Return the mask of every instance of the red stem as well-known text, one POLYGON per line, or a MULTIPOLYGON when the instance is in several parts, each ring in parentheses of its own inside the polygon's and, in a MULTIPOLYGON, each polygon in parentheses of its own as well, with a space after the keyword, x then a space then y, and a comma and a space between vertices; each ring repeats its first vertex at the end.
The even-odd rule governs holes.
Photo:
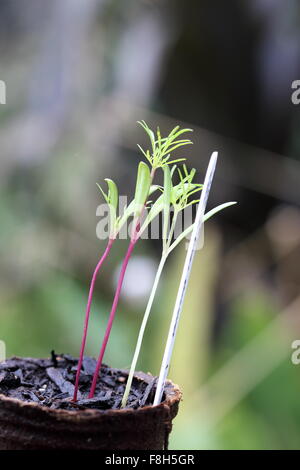
POLYGON ((97 363, 89 395, 89 398, 93 398, 95 391, 97 383, 98 377, 106 347, 110 334, 116 311, 124 278, 126 270, 128 263, 136 242, 136 240, 131 240, 125 257, 122 266, 113 303, 108 322, 100 352, 97 363))
MULTIPOLYGON (((136 225, 133 229, 133 231, 127 252, 123 262, 121 270, 113 303, 104 337, 97 362, 89 395, 89 398, 93 398, 94 396, 98 378, 106 348, 115 316, 119 300, 124 278, 129 260, 136 243, 139 238, 140 222, 142 217, 142 213, 136 225)), ((155 168, 152 168, 151 173, 151 184, 155 174, 155 168)))
POLYGON ((108 255, 115 240, 113 239, 109 239, 107 246, 94 271, 91 282, 89 292, 84 323, 84 328, 82 340, 81 345, 80 353, 77 370, 75 383, 73 401, 76 402, 77 400, 78 391, 80 375, 83 360, 84 350, 85 348, 87 335, 90 312, 93 295, 96 279, 99 271, 103 263, 108 255))

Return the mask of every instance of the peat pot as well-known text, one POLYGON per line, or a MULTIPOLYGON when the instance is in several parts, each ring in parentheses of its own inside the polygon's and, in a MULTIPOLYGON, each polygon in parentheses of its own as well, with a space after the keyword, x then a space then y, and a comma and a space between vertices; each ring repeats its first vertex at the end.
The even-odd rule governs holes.
MULTIPOLYGON (((181 397, 181 392, 177 386, 168 380, 166 384, 163 402, 156 406, 148 405, 137 408, 113 409, 58 409, 44 406, 35 401, 26 401, 4 393, 0 393, 0 450, 47 449, 108 450, 159 450, 168 448, 168 440, 172 427, 172 421, 178 411, 178 407, 181 397)), ((154 379, 150 374, 139 373, 135 374, 135 383, 141 384, 145 381, 145 387, 150 386, 154 379)), ((0 387, 1 385, 1 373, 3 379, 3 368, 6 363, 0 363, 0 387)), ((122 370, 121 373, 126 377, 127 372, 122 370)))

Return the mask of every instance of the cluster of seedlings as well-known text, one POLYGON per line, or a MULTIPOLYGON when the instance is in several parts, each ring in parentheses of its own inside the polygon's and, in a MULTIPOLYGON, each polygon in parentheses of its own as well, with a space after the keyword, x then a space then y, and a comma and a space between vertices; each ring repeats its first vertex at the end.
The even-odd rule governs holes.
MULTIPOLYGON (((195 181, 196 169, 189 170, 183 162, 185 158, 172 158, 172 154, 176 149, 192 144, 191 140, 182 136, 192 129, 181 129, 178 125, 171 131, 167 137, 162 137, 159 128, 154 133, 143 120, 139 123, 147 134, 150 141, 150 148, 146 150, 138 146, 146 161, 141 161, 138 166, 135 194, 131 203, 119 215, 118 208, 119 192, 114 180, 106 179, 107 193, 98 185, 101 192, 109 208, 110 220, 110 233, 106 248, 95 269, 91 281, 85 317, 83 333, 75 382, 73 398, 75 404, 79 397, 79 387, 82 370, 92 300, 96 279, 101 268, 125 223, 132 218, 130 241, 122 265, 111 309, 98 356, 88 396, 91 400, 97 393, 97 385, 101 377, 103 359, 116 313, 124 278, 129 261, 136 244, 144 232, 155 218, 162 214, 163 218, 162 243, 162 254, 150 295, 142 321, 128 377, 121 402, 121 407, 127 407, 139 355, 145 331, 164 266, 170 254, 194 229, 193 223, 175 238, 174 231, 178 217, 187 207, 198 203, 203 186, 195 181), (155 177, 158 171, 163 171, 163 186, 155 184, 155 177), (179 162, 182 166, 178 167, 179 162)), ((235 203, 230 202, 218 206, 204 215, 203 222, 218 212, 235 203)))
POLYGON ((14 398, 37 403, 50 408, 74 409, 91 408, 103 409, 138 408, 161 401, 179 319, 192 262, 193 247, 191 242, 195 243, 197 230, 207 220, 218 212, 235 203, 229 202, 218 206, 204 214, 217 157, 212 157, 203 185, 196 181, 196 169, 189 169, 184 162, 185 158, 173 158, 172 154, 176 150, 193 143, 183 136, 192 129, 182 129, 177 125, 166 137, 162 137, 158 127, 154 133, 143 120, 139 123, 146 133, 150 141, 149 149, 139 148, 145 160, 138 164, 135 193, 129 205, 121 210, 119 206, 119 191, 114 181, 106 178, 107 190, 97 185, 109 208, 110 229, 107 245, 92 275, 85 315, 83 332, 79 356, 79 361, 68 355, 56 356, 53 351, 51 359, 27 359, 13 358, 0 365, 0 393, 14 398), (103 364, 103 359, 110 336, 119 301, 126 270, 135 246, 154 219, 160 215, 162 219, 162 253, 154 281, 141 323, 129 372, 109 368, 103 364), (192 235, 181 282, 178 292, 158 382, 149 376, 137 377, 136 368, 144 336, 161 277, 169 255, 188 235, 192 235), (92 302, 97 277, 121 230, 130 221, 131 223, 130 239, 122 265, 111 309, 97 359, 84 357, 92 302), (175 232, 176 222, 186 208, 199 203, 196 218, 188 227, 183 227, 181 233, 175 232), (158 172, 163 172, 163 184, 159 185, 154 182, 158 172))

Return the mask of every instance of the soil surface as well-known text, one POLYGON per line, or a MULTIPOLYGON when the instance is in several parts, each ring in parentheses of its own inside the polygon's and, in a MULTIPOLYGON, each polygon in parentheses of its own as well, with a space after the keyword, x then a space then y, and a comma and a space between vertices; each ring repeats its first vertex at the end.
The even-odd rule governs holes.
MULTIPOLYGON (((78 399, 74 404, 72 400, 78 359, 66 354, 56 355, 52 350, 51 359, 19 358, 14 357, 0 364, 0 394, 27 402, 34 402, 43 406, 55 409, 64 409, 76 411, 80 409, 97 409, 102 410, 119 409, 125 388, 127 376, 125 371, 111 368, 105 365, 102 366, 94 398, 89 400, 88 396, 96 363, 96 359, 89 357, 84 358, 81 372, 78 399)), ((144 374, 141 380, 134 378, 126 408, 132 408, 136 409, 153 403, 156 382, 156 378, 152 378, 144 374)))

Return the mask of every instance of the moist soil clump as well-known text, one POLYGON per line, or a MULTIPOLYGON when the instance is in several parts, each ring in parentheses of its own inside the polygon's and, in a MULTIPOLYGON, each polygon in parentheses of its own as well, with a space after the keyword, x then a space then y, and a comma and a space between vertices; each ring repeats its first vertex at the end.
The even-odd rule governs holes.
MULTIPOLYGON (((56 409, 61 409, 77 411, 81 409, 97 409, 102 410, 119 409, 125 388, 128 375, 126 371, 111 368, 106 365, 102 365, 94 398, 89 400, 88 396, 96 364, 96 359, 86 356, 83 361, 79 385, 78 399, 76 403, 72 402, 78 359, 66 354, 57 355, 52 351, 50 359, 24 358, 13 357, 4 362, 0 363, 0 394, 27 402, 33 402, 45 407, 56 409)), ((152 404, 155 391, 156 379, 143 373, 136 373, 131 389, 127 404, 127 408, 137 409, 152 404)))

